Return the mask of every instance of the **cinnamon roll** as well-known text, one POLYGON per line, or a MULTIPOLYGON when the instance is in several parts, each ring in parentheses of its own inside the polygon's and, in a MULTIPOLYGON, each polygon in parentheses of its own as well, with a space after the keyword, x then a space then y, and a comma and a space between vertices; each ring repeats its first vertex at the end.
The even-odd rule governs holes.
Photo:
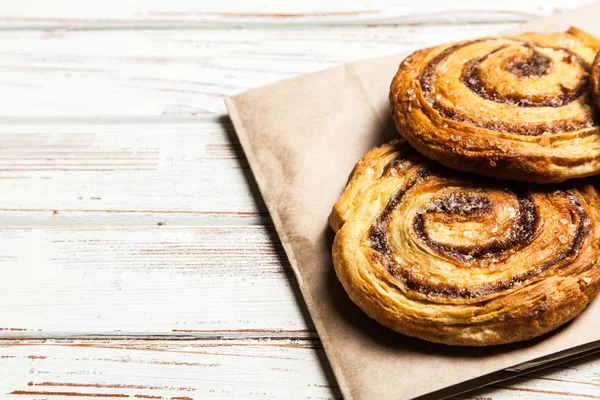
POLYGON ((336 233, 333 248, 333 258, 336 274, 350 297, 364 312, 382 324, 398 332, 430 341, 454 345, 484 346, 521 341, 549 332, 580 314, 600 289, 598 195, 593 186, 585 184, 548 187, 484 180, 476 176, 448 170, 422 157, 402 139, 369 151, 355 166, 345 191, 334 207, 329 220, 336 233))
POLYGON ((588 88, 591 65, 600 46, 600 40, 574 28, 564 33, 550 34, 528 33, 513 37, 490 37, 439 46, 415 52, 403 61, 391 85, 390 98, 393 120, 408 142, 424 155, 449 167, 493 177, 541 183, 561 182, 568 179, 588 176, 600 172, 600 128, 595 119, 595 112, 588 88))

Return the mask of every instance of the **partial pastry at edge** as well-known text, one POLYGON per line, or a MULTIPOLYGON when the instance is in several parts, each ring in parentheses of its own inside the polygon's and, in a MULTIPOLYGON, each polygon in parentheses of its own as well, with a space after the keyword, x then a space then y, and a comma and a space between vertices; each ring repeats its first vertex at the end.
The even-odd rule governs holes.
POLYGON ((580 314, 600 289, 598 195, 591 185, 551 187, 485 182, 476 176, 447 170, 421 156, 401 139, 370 151, 355 166, 345 191, 334 207, 329 221, 336 233, 333 248, 333 259, 337 275, 352 301, 372 318, 398 332, 430 341, 452 345, 481 346, 516 342, 539 336, 556 328, 580 314))
POLYGON ((588 89, 589 75, 593 60, 600 47, 600 40, 572 27, 567 33, 547 34, 528 33, 513 37, 490 37, 439 46, 415 52, 402 62, 391 86, 390 97, 393 118, 399 131, 419 152, 451 168, 475 172, 492 177, 542 183, 561 182, 568 179, 588 176, 600 173, 600 130, 595 118, 595 106, 588 89))
POLYGON ((590 75, 590 88, 595 101, 600 110, 600 51, 596 56, 594 61, 592 67, 590 75))

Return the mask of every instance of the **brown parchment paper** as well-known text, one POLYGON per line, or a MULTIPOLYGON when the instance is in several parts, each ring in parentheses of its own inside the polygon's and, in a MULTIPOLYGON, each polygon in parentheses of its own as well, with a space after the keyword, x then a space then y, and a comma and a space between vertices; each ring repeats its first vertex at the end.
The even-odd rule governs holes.
MULTIPOLYGON (((261 192, 296 276, 301 290, 342 392, 346 399, 380 399, 441 398, 548 365, 582 352, 589 352, 600 345, 600 333, 596 321, 600 320, 600 298, 596 301, 576 320, 552 334, 524 343, 486 348, 463 348, 432 344, 392 332, 367 317, 350 301, 336 277, 331 260, 333 233, 327 225, 327 218, 355 163, 367 150, 398 136, 391 120, 388 99, 389 84, 400 62, 408 54, 400 54, 383 58, 344 65, 251 90, 226 99, 228 110, 261 192)), ((574 25, 600 36, 600 2, 589 6, 525 24, 513 32, 530 30, 559 31, 574 25)))

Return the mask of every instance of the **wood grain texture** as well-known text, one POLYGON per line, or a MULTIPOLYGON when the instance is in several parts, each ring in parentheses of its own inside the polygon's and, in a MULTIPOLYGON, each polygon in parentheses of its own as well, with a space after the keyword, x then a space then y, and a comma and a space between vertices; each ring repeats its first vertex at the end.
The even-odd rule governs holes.
POLYGON ((62 225, 66 224, 89 225, 182 225, 236 223, 263 223, 268 220, 264 205, 258 196, 253 196, 254 182, 232 127, 228 119, 211 117, 177 122, 146 121, 137 123, 128 121, 83 123, 75 121, 62 121, 43 124, 0 124, 0 192, 0 220, 3 225, 62 225))
POLYGON ((0 89, 5 97, 12 99, 0 108, 0 116, 25 119, 45 117, 181 117, 194 118, 204 115, 221 115, 225 114, 224 97, 261 85, 338 65, 342 63, 407 51, 439 43, 441 36, 446 40, 458 40, 473 36, 494 34, 515 25, 511 23, 490 23, 486 24, 382 27, 349 27, 282 30, 275 32, 265 29, 141 30, 97 31, 36 31, 0 32, 0 89))
POLYGON ((89 29, 157 27, 196 27, 216 26, 220 27, 266 25, 270 27, 287 26, 367 24, 463 24, 467 22, 479 22, 502 21, 520 22, 589 3, 589 0, 577 0, 566 3, 560 0, 533 1, 507 0, 499 3, 461 0, 453 2, 434 0, 422 3, 406 0, 358 0, 349 2, 309 0, 300 2, 282 2, 275 0, 268 0, 258 3, 241 0, 215 1, 174 0, 166 2, 159 0, 125 2, 113 0, 96 3, 86 3, 69 0, 61 0, 50 3, 37 0, 13 0, 9 6, 0 11, 0 26, 7 28, 80 28, 89 29))
POLYGON ((298 287, 273 229, 260 226, 171 227, 167 226, 146 227, 96 227, 0 228, 0 269, 3 273, 0 283, 0 338, 57 337, 169 335, 186 337, 229 336, 237 332, 244 337, 316 337, 313 328, 307 325, 295 295, 298 287))
MULTIPOLYGON (((283 397, 298 399, 329 399, 340 398, 339 390, 328 369, 320 366, 325 356, 317 340, 305 339, 212 339, 194 340, 23 340, 0 341, 0 370, 12 373, 0 376, 0 394, 3 398, 28 399, 51 398, 155 398, 159 399, 200 398, 223 399, 237 398, 278 399, 283 397)), ((455 400, 512 399, 538 400, 551 398, 598 399, 600 358, 588 357, 559 367, 552 368, 456 397, 455 400)))
POLYGON ((191 341, 130 341, 116 340, 32 342, 14 341, 0 342, 0 371, 12 371, 8 378, 4 373, 0 378, 0 396, 4 399, 126 398, 139 399, 277 399, 289 393, 293 399, 335 399, 341 397, 333 380, 329 383, 328 378, 320 365, 320 360, 324 355, 319 343, 311 340, 230 340, 212 339, 191 341))

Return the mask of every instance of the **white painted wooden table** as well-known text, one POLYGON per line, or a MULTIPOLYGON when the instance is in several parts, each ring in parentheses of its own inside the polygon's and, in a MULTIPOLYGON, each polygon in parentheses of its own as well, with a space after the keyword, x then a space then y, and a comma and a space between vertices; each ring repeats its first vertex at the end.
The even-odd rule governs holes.
MULTIPOLYGON (((190 399, 195 398, 340 398, 340 394, 299 293, 294 278, 257 190, 223 105, 224 96, 281 79, 354 60, 405 51, 440 42, 496 33, 526 20, 584 4, 585 0, 422 1, 406 0, 305 1, 284 3, 276 0, 212 2, 186 0, 146 1, 4 0, 0 9, 0 371, 0 397, 17 399, 106 398, 190 399)), ((593 356, 463 396, 467 399, 524 399, 585 398, 600 399, 600 357, 593 356)))

